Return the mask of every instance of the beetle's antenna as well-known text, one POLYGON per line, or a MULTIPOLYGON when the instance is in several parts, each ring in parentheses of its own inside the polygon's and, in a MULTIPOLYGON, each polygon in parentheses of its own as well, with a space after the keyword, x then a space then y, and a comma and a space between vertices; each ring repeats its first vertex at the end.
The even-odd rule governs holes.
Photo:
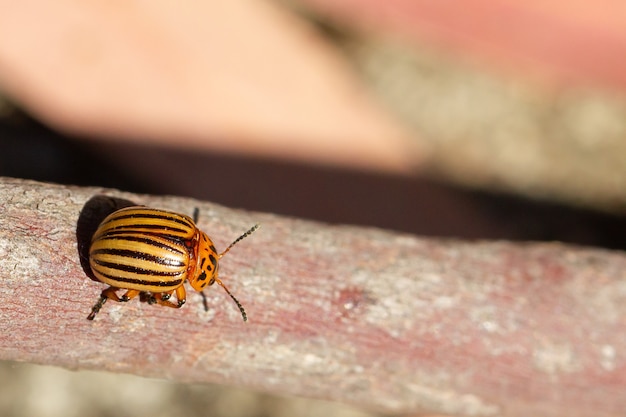
POLYGON ((241 304, 232 294, 228 289, 221 281, 220 279, 216 278, 215 277, 215 282, 223 288, 233 300, 235 302, 239 309, 242 315, 244 323, 245 322, 247 321, 247 315, 245 311, 245 310, 241 304))
MULTIPOLYGON (((232 294, 224 284, 216 276, 214 281, 223 288, 237 305, 242 315, 244 323, 247 321, 247 315, 244 308, 241 304, 232 294)), ((232 243, 221 253, 218 255, 218 259, 225 255, 233 246, 251 234, 261 226, 259 224, 255 224, 255 225, 239 237, 232 243)))
POLYGON ((233 246, 242 240, 250 235, 261 226, 259 224, 255 224, 255 225, 239 237, 232 243, 221 253, 218 255, 218 259, 225 255, 233 246))

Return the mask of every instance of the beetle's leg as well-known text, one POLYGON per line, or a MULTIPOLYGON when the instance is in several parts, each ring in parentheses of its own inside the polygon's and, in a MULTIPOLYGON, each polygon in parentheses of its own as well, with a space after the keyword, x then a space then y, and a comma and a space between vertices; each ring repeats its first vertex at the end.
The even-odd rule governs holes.
POLYGON ((170 307, 175 307, 177 306, 169 301, 168 301, 171 297, 174 291, 172 290, 173 291, 152 294, 152 295, 154 302, 152 303, 158 303, 158 304, 170 307))
POLYGON ((156 300, 158 304, 169 307, 176 308, 180 308, 185 304, 186 300, 186 293, 185 289, 183 285, 180 285, 175 291, 178 302, 174 303, 168 300, 172 297, 171 296, 174 291, 167 292, 163 293, 159 293, 155 294, 156 300))
POLYGON ((141 302, 146 302, 150 305, 156 304, 157 302, 155 295, 151 292, 140 292, 139 296, 141 302))
POLYGON ((203 304, 205 312, 208 312, 209 310, 208 302, 207 299, 206 295, 202 290, 200 293, 202 297, 203 304))
POLYGON ((199 215, 199 208, 197 207, 195 207, 193 213, 193 222, 197 224, 199 215))
POLYGON ((119 289, 115 287, 109 287, 102 292, 100 297, 96 304, 92 308, 92 310, 87 319, 89 320, 93 320, 97 314, 109 298, 116 301, 120 301, 120 299, 115 292, 119 289))
POLYGON ((116 295, 117 300, 115 301, 126 302, 127 302, 136 297, 140 294, 140 290, 128 290, 119 299, 116 295))
POLYGON ((177 306, 179 308, 181 307, 185 304, 186 300, 186 292, 185 287, 182 285, 176 289, 176 296, 178 301, 177 306))
POLYGON ((88 315, 87 319, 89 320, 93 320, 104 304, 107 300, 108 298, 102 295, 101 295, 99 299, 96 304, 92 307, 92 312, 88 315))

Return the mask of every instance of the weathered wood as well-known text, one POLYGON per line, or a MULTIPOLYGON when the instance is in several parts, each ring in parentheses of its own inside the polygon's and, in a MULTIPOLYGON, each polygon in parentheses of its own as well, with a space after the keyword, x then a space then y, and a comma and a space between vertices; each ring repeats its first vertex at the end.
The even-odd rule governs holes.
POLYGON ((257 213, 245 212, 183 198, 141 196, 105 189, 70 187, 4 178, 0 180, 0 358, 61 366, 74 369, 98 369, 186 381, 223 383, 273 392, 336 400, 386 412, 427 412, 469 416, 619 416, 626 410, 626 258, 623 253, 547 244, 514 244, 506 242, 466 242, 425 239, 372 229, 328 225, 257 213), (200 225, 221 249, 254 223, 262 223, 262 229, 240 244, 222 260, 221 277, 246 308, 250 321, 245 324, 229 297, 218 286, 207 291, 210 310, 205 313, 200 295, 190 290, 187 303, 180 311, 133 301, 126 304, 108 302, 93 322, 85 319, 104 286, 88 278, 81 266, 76 243, 90 227, 77 226, 81 209, 89 210, 87 223, 101 215, 95 200, 105 212, 113 200, 91 198, 102 194, 151 206, 189 213, 197 206, 200 210, 200 225))

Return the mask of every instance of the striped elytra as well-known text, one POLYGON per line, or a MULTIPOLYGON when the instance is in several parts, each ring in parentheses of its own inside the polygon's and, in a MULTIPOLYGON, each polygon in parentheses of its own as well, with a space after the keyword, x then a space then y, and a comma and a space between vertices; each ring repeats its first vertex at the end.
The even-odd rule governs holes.
POLYGON ((185 280, 188 280, 193 289, 200 292, 207 286, 217 283, 224 288, 240 309, 243 319, 247 320, 245 310, 218 277, 218 260, 230 250, 235 244, 255 231, 259 225, 254 226, 238 238, 225 250, 218 254, 210 238, 196 226, 196 222, 188 216, 167 211, 138 206, 117 210, 102 221, 92 238, 89 254, 89 263, 94 276, 100 281, 108 285, 88 317, 89 321, 93 319, 108 299, 124 302, 143 294, 150 304, 157 303, 169 307, 180 308, 186 302, 185 280), (170 299, 175 292, 178 303, 173 303, 170 299), (127 290, 121 297, 117 295, 117 290, 127 290))

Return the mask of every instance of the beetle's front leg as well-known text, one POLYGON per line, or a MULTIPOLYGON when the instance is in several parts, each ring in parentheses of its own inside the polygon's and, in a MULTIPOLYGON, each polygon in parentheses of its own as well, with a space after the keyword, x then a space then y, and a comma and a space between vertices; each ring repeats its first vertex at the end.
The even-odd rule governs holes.
POLYGON ((176 297, 178 302, 176 304, 170 301, 169 300, 174 292, 174 291, 167 292, 154 294, 156 299, 156 302, 161 305, 173 308, 181 308, 185 304, 186 300, 186 293, 185 289, 183 285, 180 285, 175 291, 176 297))

